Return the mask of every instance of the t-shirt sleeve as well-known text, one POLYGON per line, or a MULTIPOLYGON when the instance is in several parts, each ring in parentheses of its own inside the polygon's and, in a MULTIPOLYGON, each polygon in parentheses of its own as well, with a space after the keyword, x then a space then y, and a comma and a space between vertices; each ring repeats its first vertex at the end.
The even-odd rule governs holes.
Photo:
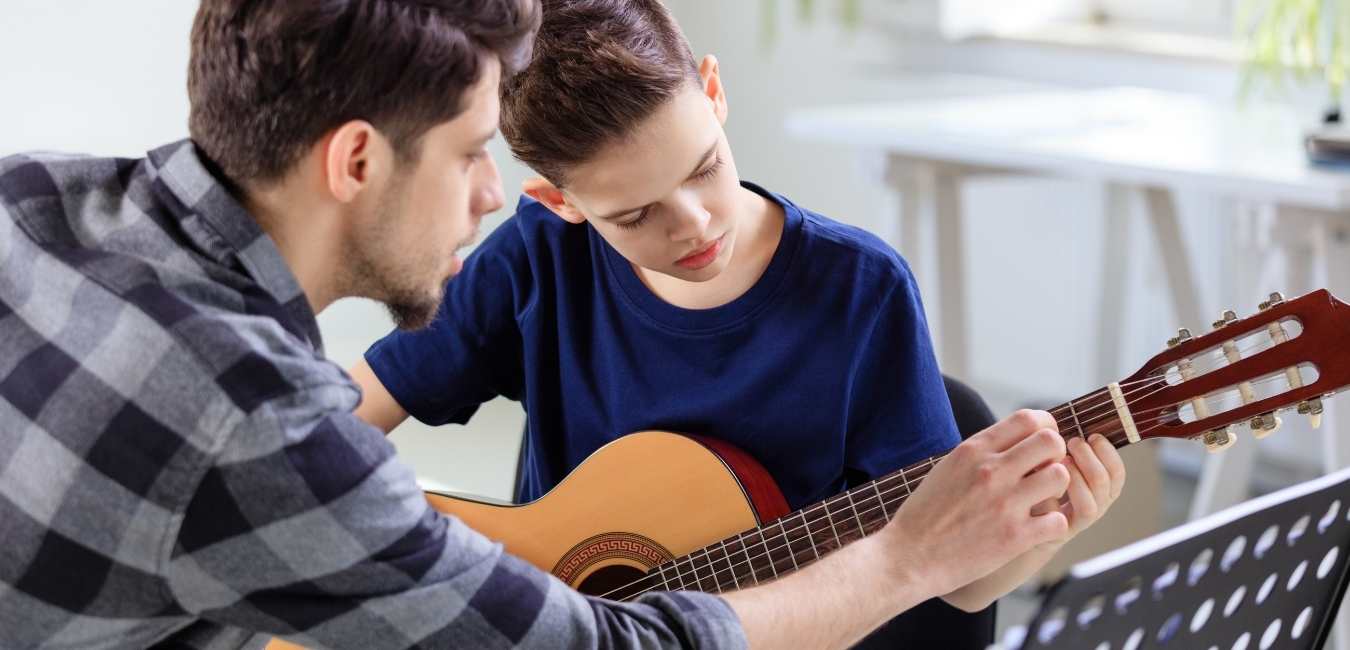
POLYGON ((933 455, 944 453, 959 443, 960 439, 932 345, 927 323, 917 286, 908 267, 901 261, 899 272, 886 298, 882 300, 871 327, 861 339, 852 374, 845 451, 846 472, 852 477, 872 479, 933 455))
POLYGON ((410 415, 427 424, 466 423, 480 405, 500 395, 520 400, 523 381, 522 341, 518 321, 533 305, 532 273, 522 236, 514 218, 495 230, 466 261, 462 272, 447 284, 444 299, 432 324, 418 331, 395 330, 369 348, 364 358, 390 394, 410 415))

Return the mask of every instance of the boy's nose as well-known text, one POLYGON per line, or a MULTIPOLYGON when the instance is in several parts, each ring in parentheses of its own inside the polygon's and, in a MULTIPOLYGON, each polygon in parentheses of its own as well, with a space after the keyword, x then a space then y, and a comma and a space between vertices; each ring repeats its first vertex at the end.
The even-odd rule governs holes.
POLYGON ((706 235, 711 216, 701 203, 696 201, 689 201, 680 204, 670 234, 671 239, 675 241, 683 241, 701 238, 706 235))

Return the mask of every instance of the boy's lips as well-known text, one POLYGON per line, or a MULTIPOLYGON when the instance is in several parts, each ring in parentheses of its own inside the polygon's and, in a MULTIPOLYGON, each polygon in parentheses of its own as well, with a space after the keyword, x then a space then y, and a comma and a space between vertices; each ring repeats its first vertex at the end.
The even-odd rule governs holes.
POLYGON ((714 261, 720 251, 723 239, 725 234, 703 248, 675 262, 677 265, 690 270, 698 270, 710 264, 714 261))

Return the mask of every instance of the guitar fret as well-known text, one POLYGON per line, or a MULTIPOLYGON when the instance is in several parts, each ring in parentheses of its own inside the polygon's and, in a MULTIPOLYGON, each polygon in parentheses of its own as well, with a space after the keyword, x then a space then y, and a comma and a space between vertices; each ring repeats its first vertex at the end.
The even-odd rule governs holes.
MULTIPOLYGON (((707 547, 700 549, 703 553, 704 559, 704 564, 708 570, 708 579, 712 585, 712 590, 704 588, 702 590, 712 594, 720 591, 720 586, 716 578, 716 574, 709 555, 707 547)), ((699 583, 702 584, 701 578, 699 583)))
POLYGON ((872 485, 873 489, 876 494, 883 517, 888 524, 890 520, 889 515, 886 510, 886 504, 878 485, 878 481, 872 481, 872 485))
POLYGON ((811 549, 816 560, 820 559, 820 555, 813 539, 813 532, 810 525, 805 516, 805 511, 800 509, 799 516, 802 521, 803 526, 806 530, 805 535, 806 540, 810 543, 811 549))
POLYGON ((765 551, 765 556, 768 558, 769 566, 775 580, 778 576, 772 554, 768 546, 767 540, 764 535, 764 529, 760 528, 758 531, 761 542, 761 544, 765 551))
POLYGON ((736 540, 740 543, 741 551, 745 558, 744 565, 748 571, 748 577, 754 585, 759 585, 759 580, 755 570, 754 564, 749 553, 749 546, 746 542, 746 532, 736 536, 736 540))
POLYGON ((722 554, 726 560, 729 573, 733 583, 734 588, 738 590, 740 589, 740 585, 736 575, 736 571, 730 559, 730 555, 726 549, 726 540, 721 541, 722 554))
POLYGON ((853 500, 851 491, 845 493, 854 518, 858 525, 858 531, 860 536, 865 534, 865 528, 857 510, 856 505, 853 500))
POLYGON ((777 525, 780 530, 779 536, 782 538, 784 547, 786 547, 788 556, 793 566, 794 571, 800 568, 795 558, 795 553, 792 547, 792 541, 788 536, 788 534, 785 520, 780 519, 777 525))
MULTIPOLYGON (((690 572, 694 574, 694 580, 698 580, 698 572, 694 568, 694 559, 684 555, 684 559, 675 565, 676 573, 676 577, 679 577, 679 589, 688 589, 688 581, 684 579, 684 569, 680 569, 680 565, 686 565, 690 566, 690 572)), ((695 582, 695 589, 699 585, 695 582)))
POLYGON ((843 546, 836 528, 827 502, 823 504, 827 522, 828 522, 836 544, 836 550, 843 546))
POLYGON ((1085 431, 1078 417, 1074 404, 1075 400, 1071 400, 1067 403, 1072 418, 1077 429, 1078 429, 1080 437, 1086 439, 1085 431))
POLYGON ((658 574, 661 580, 664 590, 670 591, 670 585, 668 580, 665 576, 665 563, 657 565, 658 574))

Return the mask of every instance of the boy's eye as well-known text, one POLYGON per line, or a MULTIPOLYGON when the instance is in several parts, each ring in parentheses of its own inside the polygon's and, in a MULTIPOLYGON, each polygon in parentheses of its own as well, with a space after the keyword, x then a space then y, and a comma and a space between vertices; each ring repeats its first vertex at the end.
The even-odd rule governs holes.
POLYGON ((712 177, 721 169, 723 162, 719 153, 713 163, 713 164, 703 171, 695 175, 691 180, 698 181, 702 181, 712 177))
POLYGON ((646 220, 648 216, 649 208, 644 208, 638 215, 637 217, 629 221, 618 224, 620 228, 627 229, 636 229, 642 225, 646 220))

